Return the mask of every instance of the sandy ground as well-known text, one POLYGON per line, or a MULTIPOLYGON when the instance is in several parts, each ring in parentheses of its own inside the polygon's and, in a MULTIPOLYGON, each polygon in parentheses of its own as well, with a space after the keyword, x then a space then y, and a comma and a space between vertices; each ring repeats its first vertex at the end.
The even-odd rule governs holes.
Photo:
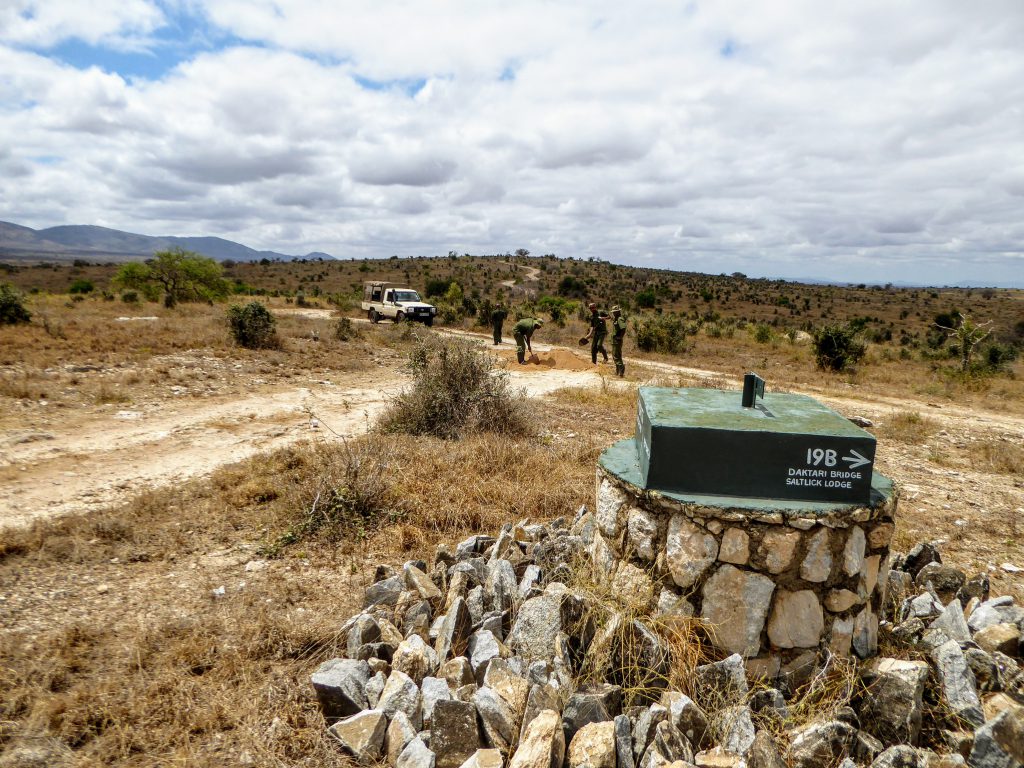
MULTIPOLYGON (((131 408, 91 408, 62 414, 60 419, 25 424, 0 435, 0 525, 24 525, 35 519, 104 507, 124 500, 146 488, 173 483, 210 473, 218 467, 326 433, 352 436, 366 431, 378 412, 408 382, 397 369, 374 372, 341 375, 296 386, 294 381, 267 379, 252 392, 199 398, 190 395, 146 401, 131 408)), ((601 380, 590 364, 567 351, 538 346, 538 354, 530 366, 516 366, 514 350, 502 348, 495 353, 508 366, 511 383, 531 396, 542 396, 562 387, 595 385, 601 380)), ((327 310, 292 310, 309 318, 327 310)))

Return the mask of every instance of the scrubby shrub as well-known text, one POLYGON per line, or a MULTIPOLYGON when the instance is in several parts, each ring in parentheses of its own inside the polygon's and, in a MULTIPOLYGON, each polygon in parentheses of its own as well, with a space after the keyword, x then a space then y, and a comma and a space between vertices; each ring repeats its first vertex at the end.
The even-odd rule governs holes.
POLYGON ((439 297, 444 297, 453 281, 455 280, 449 279, 430 279, 426 281, 424 294, 426 298, 439 297))
POLYGON ((71 284, 68 290, 68 294, 85 294, 93 292, 95 288, 94 284, 90 281, 85 279, 76 279, 71 284))
POLYGON ((760 344, 764 344, 769 343, 773 340, 774 334, 771 326, 763 323, 758 323, 753 330, 753 337, 755 341, 760 344))
POLYGON ((567 275, 559 282, 557 291, 560 295, 570 297, 582 298, 586 296, 588 291, 586 283, 582 280, 571 275, 567 275))
POLYGON ((646 289, 636 294, 635 299, 635 303, 638 308, 653 308, 657 302, 657 296, 653 289, 646 289))
POLYGON ((334 335, 337 340, 342 341, 349 341, 361 337, 361 331, 348 317, 340 317, 334 328, 334 335))
POLYGON ((866 346, 858 339, 856 331, 848 324, 828 324, 817 329, 812 333, 816 365, 823 370, 842 371, 849 365, 858 362, 866 352, 866 346))
POLYGON ((545 295, 540 297, 536 302, 536 309, 547 313, 551 321, 559 327, 564 327, 566 318, 570 317, 577 313, 581 306, 580 302, 567 299, 563 297, 545 295))
POLYGON ((27 323, 31 321, 31 314, 24 305, 24 296, 11 285, 3 282, 0 286, 0 325, 27 323))
POLYGON ((1008 344, 992 343, 984 349, 982 355, 984 369, 994 372, 999 372, 1007 370, 1012 362, 1016 360, 1018 356, 1018 350, 1012 345, 1008 344))
POLYGON ((127 290, 129 291, 124 291, 121 295, 122 302, 130 304, 134 304, 139 303, 139 295, 137 291, 131 290, 127 290))
POLYGON ((690 330, 682 318, 674 314, 646 315, 634 322, 638 349, 647 352, 676 353, 684 351, 686 346, 686 336, 690 330))
POLYGON ((254 301, 244 306, 235 305, 230 307, 227 314, 232 335, 236 343, 244 347, 252 349, 267 348, 277 348, 280 343, 276 333, 276 322, 273 316, 262 303, 254 301))
POLYGON ((524 396, 511 390, 507 373, 496 368, 492 357, 469 343, 454 339, 432 338, 419 343, 410 354, 409 367, 413 381, 411 388, 398 395, 383 414, 376 426, 383 431, 435 436, 447 439, 455 439, 471 433, 484 432, 507 434, 527 434, 530 430, 524 396))

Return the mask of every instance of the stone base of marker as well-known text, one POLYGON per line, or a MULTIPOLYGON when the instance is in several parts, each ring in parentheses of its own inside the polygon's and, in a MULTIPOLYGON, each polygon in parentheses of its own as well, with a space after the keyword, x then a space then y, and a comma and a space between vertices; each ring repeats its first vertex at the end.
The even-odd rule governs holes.
POLYGON ((657 603, 659 611, 703 618, 712 629, 714 643, 724 652, 740 654, 748 660, 748 669, 772 677, 807 666, 817 651, 826 649, 841 656, 873 657, 877 648, 878 620, 884 600, 897 497, 890 483, 877 474, 870 505, 791 503, 701 496, 692 499, 642 488, 623 477, 621 459, 636 449, 619 445, 604 453, 597 469, 596 529, 591 551, 596 574, 657 603))

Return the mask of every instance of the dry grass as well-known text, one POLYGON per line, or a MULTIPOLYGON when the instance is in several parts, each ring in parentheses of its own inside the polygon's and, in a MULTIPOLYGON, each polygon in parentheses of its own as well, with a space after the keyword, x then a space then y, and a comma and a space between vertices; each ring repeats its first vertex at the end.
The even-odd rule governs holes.
POLYGON ((903 411, 894 413, 886 422, 879 426, 877 430, 879 438, 894 440, 911 445, 921 445, 941 428, 934 419, 923 416, 918 411, 903 411))
POLYGON ((376 436, 350 444, 332 440, 305 448, 288 449, 219 471, 211 479, 144 494, 127 506, 89 517, 68 517, 11 533, 0 546, 0 588, 19 602, 4 604, 11 622, 0 636, 0 687, 6 691, 0 710, 0 753, 26 745, 57 744, 50 765, 185 766, 350 766, 326 735, 307 677, 320 661, 339 653, 337 629, 342 619, 357 610, 362 581, 374 562, 428 555, 434 542, 482 530, 497 530, 506 520, 564 515, 590 499, 597 446, 588 440, 548 441, 482 435, 459 441, 393 436, 382 453, 376 436), (353 461, 379 481, 361 488, 401 517, 335 518, 330 526, 309 527, 278 551, 267 579, 214 564, 236 552, 242 563, 308 519, 313 498, 329 489, 348 504, 353 461), (94 594, 100 581, 109 582, 112 604, 94 594), (211 598, 212 588, 227 584, 225 597, 211 598))
MULTIPOLYGON (((269 585, 200 610, 188 618, 168 618, 115 630, 96 622, 75 623, 37 635, 9 634, 0 635, 0 685, 5 691, 0 718, 13 724, 8 734, 11 747, 49 737, 67 749, 54 754, 48 765, 216 766, 225 765, 345 765, 326 736, 318 709, 309 695, 306 677, 312 664, 338 653, 337 626, 324 604, 319 614, 301 615, 281 604, 281 588, 269 585)), ((291 596, 311 601, 313 594, 291 596)))
POLYGON ((708 627, 699 619, 659 614, 652 607, 652 595, 640 590, 623 589, 621 584, 603 574, 595 574, 589 562, 573 563, 571 585, 575 592, 583 596, 583 611, 569 632, 571 638, 579 638, 587 647, 581 648, 576 679, 577 685, 612 682, 622 687, 624 707, 645 706, 658 701, 665 690, 681 691, 697 699, 703 693, 694 687, 694 669, 719 656, 708 642, 708 627), (637 622, 656 636, 665 655, 652 658, 651 648, 637 622))
POLYGON ((1007 439, 1000 440, 983 440, 970 442, 967 449, 969 464, 973 469, 984 472, 1009 475, 1019 478, 1024 477, 1024 445, 1007 439))

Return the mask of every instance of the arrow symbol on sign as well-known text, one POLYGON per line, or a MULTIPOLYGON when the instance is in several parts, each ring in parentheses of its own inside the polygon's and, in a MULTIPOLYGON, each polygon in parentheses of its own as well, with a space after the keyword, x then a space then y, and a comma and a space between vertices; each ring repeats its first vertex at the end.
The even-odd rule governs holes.
POLYGON ((851 463, 849 469, 855 469, 870 463, 870 460, 863 456, 855 450, 851 449, 850 452, 853 456, 846 456, 842 457, 842 460, 851 463))

